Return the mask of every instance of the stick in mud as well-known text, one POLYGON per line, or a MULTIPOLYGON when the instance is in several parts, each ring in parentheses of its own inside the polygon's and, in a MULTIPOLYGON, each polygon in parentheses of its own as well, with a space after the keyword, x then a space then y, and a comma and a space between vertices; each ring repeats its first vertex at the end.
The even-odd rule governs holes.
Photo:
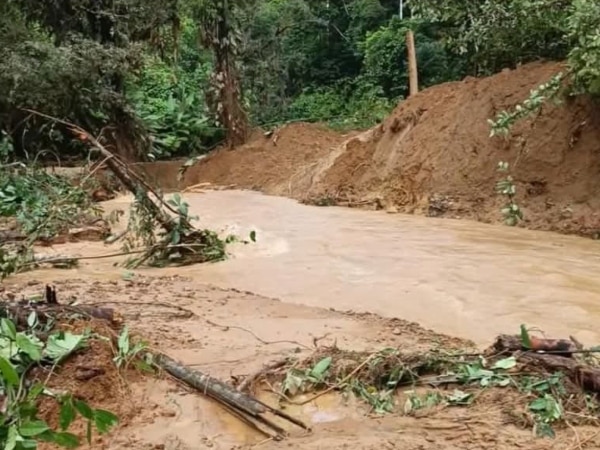
MULTIPOLYGON (((221 381, 199 371, 190 368, 164 354, 150 354, 155 364, 177 379, 224 405, 229 410, 234 410, 237 417, 242 414, 250 417, 275 432, 274 436, 266 432, 256 425, 256 428, 275 439, 283 439, 287 433, 282 428, 262 415, 266 413, 270 413, 287 421, 305 430, 310 431, 309 427, 301 421, 254 398, 238 391, 221 381)), ((248 419, 243 421, 248 423, 248 419)))
POLYGON ((28 318, 31 312, 35 312, 39 321, 43 323, 67 315, 71 316, 75 315, 86 318, 92 318, 104 320, 110 323, 115 323, 114 309, 110 308, 106 308, 82 305, 68 305, 58 303, 56 289, 48 285, 45 288, 44 301, 35 302, 25 301, 21 301, 13 303, 4 303, 0 305, 0 317, 11 317, 15 319, 18 326, 26 326, 28 318))

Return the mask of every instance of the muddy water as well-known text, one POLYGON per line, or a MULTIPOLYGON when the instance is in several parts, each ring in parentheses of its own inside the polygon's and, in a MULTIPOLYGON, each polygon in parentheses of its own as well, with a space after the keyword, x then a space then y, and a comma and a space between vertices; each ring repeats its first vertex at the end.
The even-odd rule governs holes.
MULTIPOLYGON (((585 239, 476 223, 353 210, 344 208, 320 208, 301 205, 292 200, 242 191, 218 191, 183 195, 202 224, 246 236, 255 229, 258 242, 249 245, 235 244, 232 259, 221 263, 160 271, 195 276, 198 280, 279 298, 285 301, 342 310, 365 311, 414 321, 441 332, 472 339, 480 344, 486 344, 498 333, 517 332, 521 323, 540 328, 547 333, 564 336, 573 335, 590 345, 600 343, 600 332, 595 325, 600 317, 600 243, 585 239)), ((119 275, 123 270, 112 267, 114 260, 98 260, 85 263, 78 270, 82 275, 106 278, 119 275)), ((92 251, 111 252, 110 248, 99 249, 100 244, 80 244, 80 253, 92 251)), ((112 201, 111 207, 124 206, 127 200, 112 201)), ((56 252, 66 252, 57 246, 56 252)))

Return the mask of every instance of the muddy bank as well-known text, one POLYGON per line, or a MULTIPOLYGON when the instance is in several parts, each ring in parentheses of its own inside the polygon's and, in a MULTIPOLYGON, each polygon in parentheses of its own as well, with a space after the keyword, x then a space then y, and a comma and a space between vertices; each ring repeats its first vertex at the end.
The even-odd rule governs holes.
MULTIPOLYGON (((249 293, 207 285, 186 277, 129 275, 125 279, 106 281, 71 279, 45 271, 42 281, 21 283, 18 276, 5 285, 5 289, 35 293, 41 288, 46 277, 64 280, 56 282, 57 290, 82 303, 101 303, 119 310, 135 332, 144 336, 152 348, 166 352, 188 364, 223 380, 232 382, 259 369, 263 365, 288 355, 295 358, 312 354, 317 346, 336 345, 341 348, 368 352, 388 347, 413 351, 471 349, 471 343, 431 332, 411 323, 368 315, 348 314, 286 303, 249 293)), ((125 417, 119 429, 98 441, 90 448, 145 450, 151 448, 169 450, 216 449, 278 448, 319 449, 325 445, 334 449, 356 448, 364 450, 386 448, 420 449, 495 448, 502 450, 521 448, 535 449, 568 448, 581 441, 591 448, 599 442, 597 430, 589 425, 557 428, 557 437, 552 441, 536 438, 526 426, 521 427, 510 418, 514 408, 506 391, 483 391, 475 403, 466 408, 442 407, 429 408, 414 415, 372 415, 368 406, 356 399, 336 394, 328 395, 305 405, 289 405, 285 411, 311 424, 312 433, 294 431, 284 442, 266 441, 220 407, 203 397, 165 379, 145 380, 121 379, 125 390, 120 403, 111 407, 136 411, 125 417)), ((266 402, 277 406, 278 398, 266 390, 257 394, 266 402)), ((95 382, 101 385, 104 375, 98 375, 95 382)), ((94 399, 102 403, 102 395, 94 399)))
MULTIPOLYGON (((467 342, 441 335, 401 320, 390 320, 370 315, 354 315, 290 304, 252 294, 203 284, 191 278, 172 276, 129 276, 127 280, 98 281, 79 278, 71 279, 55 270, 47 270, 35 281, 19 281, 26 276, 16 277, 3 285, 4 289, 28 296, 43 290, 45 280, 54 280, 61 299, 115 308, 134 332, 144 337, 152 349, 159 350, 213 376, 229 382, 254 372, 266 364, 287 355, 297 357, 303 353, 309 354, 319 345, 332 345, 364 351, 385 347, 402 347, 425 350, 438 345, 454 348, 471 345, 467 342)), ((93 380, 79 388, 95 406, 109 408, 119 413, 122 424, 117 431, 96 441, 92 448, 103 449, 147 449, 248 448, 264 440, 264 436, 252 431, 221 407, 203 397, 165 379, 121 377, 116 380, 114 368, 98 375, 93 380), (120 392, 120 399, 110 396, 115 392, 120 392), (106 383, 112 383, 111 389, 106 388, 106 383)), ((327 408, 336 416, 337 427, 350 427, 354 420, 364 419, 364 412, 355 406, 345 406, 341 399, 335 396, 318 403, 295 409, 292 413, 318 428, 316 434, 327 438, 327 427, 321 431, 319 414, 315 414, 315 408, 327 408)), ((285 444, 302 449, 303 432, 294 434, 285 444)), ((88 357, 87 364, 112 367, 111 359, 97 357, 93 362, 88 357)), ((334 448, 342 448, 345 441, 332 435, 330 439, 334 448)), ((379 435, 364 436, 364 443, 381 441, 379 435)), ((71 366, 82 364, 82 360, 74 360, 71 366)), ((356 448, 366 448, 358 439, 356 448)), ((276 399, 264 398, 276 406, 276 399)), ((377 421, 371 423, 376 432, 377 421)))
POLYGON ((282 195, 320 205, 337 204, 382 209, 440 217, 465 218, 491 223, 502 222, 500 210, 504 200, 495 194, 495 181, 500 179, 496 166, 500 160, 510 162, 517 187, 517 202, 525 212, 525 227, 595 237, 600 227, 600 187, 598 145, 600 138, 600 116, 597 106, 588 98, 567 99, 560 105, 546 104, 540 113, 516 125, 509 139, 491 138, 487 120, 523 101, 530 91, 564 68, 560 63, 533 63, 483 79, 470 79, 433 87, 400 104, 382 124, 366 133, 342 135, 318 125, 294 124, 283 127, 268 137, 257 132, 248 144, 233 151, 219 150, 189 170, 182 182, 177 181, 178 162, 144 164, 144 170, 164 188, 180 189, 202 182, 262 191, 269 194, 282 195))

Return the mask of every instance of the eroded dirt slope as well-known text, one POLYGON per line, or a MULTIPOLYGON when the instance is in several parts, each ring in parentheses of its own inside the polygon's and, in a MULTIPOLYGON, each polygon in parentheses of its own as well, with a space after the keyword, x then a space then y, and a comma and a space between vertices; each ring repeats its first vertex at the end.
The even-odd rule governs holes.
POLYGON ((145 170, 164 187, 180 188, 204 182, 260 190, 270 194, 283 195, 318 204, 347 204, 431 215, 474 219, 486 222, 502 221, 499 209, 504 201, 495 194, 498 161, 510 162, 517 184, 518 202, 525 211, 527 227, 593 235, 600 229, 600 176, 600 116, 594 103, 588 98, 567 99, 560 105, 546 104, 540 114, 518 124, 508 139, 489 137, 490 130, 487 120, 498 113, 523 101, 530 91, 564 68, 560 63, 532 63, 488 78, 465 80, 433 87, 400 104, 381 125, 365 133, 341 135, 321 126, 301 123, 285 126, 269 137, 257 132, 248 144, 233 151, 220 150, 190 169, 182 182, 176 182, 177 162, 146 165, 145 170))

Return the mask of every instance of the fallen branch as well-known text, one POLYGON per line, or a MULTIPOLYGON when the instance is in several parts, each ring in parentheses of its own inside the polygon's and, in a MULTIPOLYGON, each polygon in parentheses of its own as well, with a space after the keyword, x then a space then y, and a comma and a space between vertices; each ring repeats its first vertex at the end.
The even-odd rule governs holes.
MULTIPOLYGON (((127 164, 111 152, 92 135, 82 128, 71 122, 65 121, 49 115, 41 113, 35 110, 25 109, 28 112, 48 119, 66 126, 80 141, 88 143, 105 158, 103 162, 130 192, 135 195, 141 195, 146 205, 163 228, 168 232, 174 230, 174 223, 165 211, 161 210, 155 202, 150 199, 147 193, 148 191, 155 192, 129 168, 127 164)), ((176 213, 161 197, 155 194, 159 203, 164 207, 176 213)))
POLYGON ((543 366, 548 371, 565 373, 572 381, 584 390, 600 393, 600 368, 582 365, 579 361, 573 358, 573 354, 584 352, 586 350, 579 350, 573 341, 561 339, 548 339, 530 338, 532 349, 523 348, 520 337, 516 336, 500 335, 490 349, 499 353, 513 353, 522 362, 529 365, 543 366))
POLYGON ((234 415, 244 417, 244 422, 253 424, 253 426, 264 434, 276 440, 280 440, 287 436, 287 432, 282 428, 264 416, 266 413, 270 413, 306 430, 310 430, 308 426, 299 420, 262 402, 248 395, 237 391, 230 386, 197 370, 192 369, 177 361, 163 354, 152 354, 151 356, 155 364, 177 379, 217 401, 231 411, 235 411, 234 415))
POLYGON ((560 354, 567 357, 571 356, 579 351, 576 344, 572 340, 558 339, 543 339, 532 336, 530 337, 531 345, 530 347, 525 347, 520 336, 504 335, 499 335, 491 348, 497 352, 506 352, 525 351, 534 352, 560 354))
POLYGON ((161 227, 163 231, 160 243, 156 245, 149 245, 147 251, 138 259, 129 263, 128 267, 137 267, 149 260, 153 262, 189 264, 223 259, 225 254, 225 242, 219 239, 216 234, 207 230, 198 230, 192 226, 187 215, 182 213, 167 202, 134 170, 118 157, 110 151, 95 137, 82 128, 72 123, 32 110, 26 109, 27 112, 43 117, 66 126, 76 138, 85 143, 103 156, 103 162, 128 191, 134 195, 146 214, 161 227), (181 244, 179 249, 173 250, 168 244, 181 244), (171 217, 169 212, 176 216, 171 217), (152 199, 149 194, 154 195, 152 199))
POLYGON ((79 305, 64 305, 58 303, 55 289, 47 285, 45 289, 45 293, 44 300, 36 302, 24 300, 12 303, 0 303, 0 317, 6 317, 13 318, 18 327, 26 327, 28 318, 31 313, 35 312, 40 323, 46 323, 61 318, 77 316, 84 318, 91 318, 104 320, 110 323, 115 323, 114 309, 108 308, 103 308, 91 306, 79 305))
POLYGON ((256 380, 260 378, 266 373, 280 368, 285 366, 289 362, 289 358, 286 358, 273 362, 267 365, 245 377, 245 378, 237 387, 237 391, 242 392, 248 390, 256 380))
POLYGON ((269 345, 280 344, 284 343, 297 345, 306 349, 311 349, 310 347, 297 341, 290 340, 286 340, 268 341, 263 339, 258 336, 252 331, 248 329, 239 326, 235 326, 223 325, 215 323, 209 320, 205 321, 210 325, 223 329, 223 331, 227 331, 230 329, 237 329, 245 332, 251 335, 259 342, 265 345, 269 345))

